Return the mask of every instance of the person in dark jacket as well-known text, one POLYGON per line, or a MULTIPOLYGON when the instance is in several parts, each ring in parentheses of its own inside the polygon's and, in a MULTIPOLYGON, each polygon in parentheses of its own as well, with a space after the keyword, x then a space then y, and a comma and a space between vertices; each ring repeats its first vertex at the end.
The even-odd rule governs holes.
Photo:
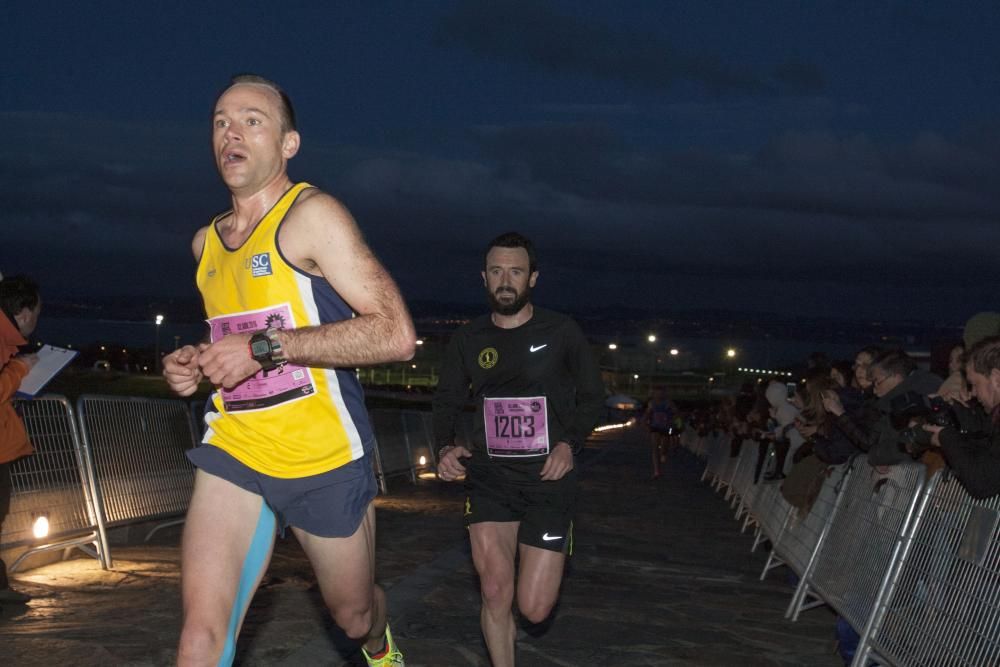
POLYGON ((902 420, 894 413, 893 402, 908 393, 914 393, 922 397, 934 393, 943 381, 937 375, 918 369, 912 359, 905 352, 893 350, 880 353, 875 357, 867 371, 875 399, 853 415, 847 412, 836 395, 827 394, 823 402, 828 411, 836 416, 836 426, 860 449, 868 452, 869 462, 874 466, 894 465, 912 458, 900 445, 900 432, 909 426, 908 420, 902 420))
POLYGON ((971 388, 971 396, 975 399, 964 403, 952 401, 959 424, 947 427, 924 425, 924 429, 932 433, 932 444, 941 448, 945 459, 956 477, 972 497, 979 499, 991 497, 1000 493, 1000 336, 991 336, 975 344, 966 354, 965 373, 971 388))

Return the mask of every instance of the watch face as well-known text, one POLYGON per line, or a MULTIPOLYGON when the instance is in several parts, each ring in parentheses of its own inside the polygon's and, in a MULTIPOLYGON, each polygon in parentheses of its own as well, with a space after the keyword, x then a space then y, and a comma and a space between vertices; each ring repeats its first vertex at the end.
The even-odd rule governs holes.
POLYGON ((270 356, 270 343, 265 339, 261 340, 255 340, 250 343, 251 351, 254 358, 265 357, 270 356))

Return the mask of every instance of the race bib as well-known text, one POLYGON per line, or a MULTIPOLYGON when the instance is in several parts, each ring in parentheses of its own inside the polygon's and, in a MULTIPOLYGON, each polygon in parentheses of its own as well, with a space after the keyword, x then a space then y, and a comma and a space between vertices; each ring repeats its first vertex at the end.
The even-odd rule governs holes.
POLYGON ((484 398, 484 420, 487 451, 490 456, 503 457, 523 457, 545 455, 549 453, 549 443, 547 427, 547 413, 546 396, 533 397, 503 398, 484 398))
MULTIPOLYGON (((316 390, 308 368, 287 363, 270 371, 262 370, 232 389, 221 389, 224 407, 227 412, 249 411, 265 409, 314 394, 316 390)), ((290 307, 288 303, 260 310, 216 317, 209 320, 211 342, 215 342, 230 334, 252 334, 279 323, 285 325, 277 328, 295 328, 290 307)))

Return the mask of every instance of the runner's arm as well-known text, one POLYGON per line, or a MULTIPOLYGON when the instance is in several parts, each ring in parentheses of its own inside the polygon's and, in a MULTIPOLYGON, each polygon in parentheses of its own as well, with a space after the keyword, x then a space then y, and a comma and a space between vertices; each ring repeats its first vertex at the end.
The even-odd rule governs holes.
POLYGON ((570 418, 563 438, 577 454, 583 447, 586 439, 599 419, 603 406, 605 391, 599 368, 596 363, 591 349, 579 326, 572 322, 567 334, 568 363, 573 374, 576 392, 575 400, 576 406, 570 418))
POLYGON ((453 445, 458 417, 468 399, 470 378, 465 371, 462 355, 462 332, 455 332, 447 346, 442 360, 438 384, 432 401, 433 411, 433 432, 435 447, 439 448, 453 445))
POLYGON ((318 367, 363 366, 411 359, 414 353, 416 336, 413 323, 396 284, 365 242, 355 221, 345 207, 328 195, 319 192, 299 203, 294 212, 295 216, 281 233, 280 241, 283 252, 294 261, 298 259, 306 266, 299 266, 308 271, 318 271, 358 315, 349 320, 292 330, 282 330, 278 334, 286 359, 297 364, 318 367))
MULTIPOLYGON (((165 355, 161 361, 162 373, 172 391, 181 396, 189 396, 195 393, 203 376, 199 363, 199 357, 200 351, 198 346, 186 345, 165 355)), ((205 243, 208 227, 203 227, 196 232, 192 241, 192 251, 196 262, 200 262, 205 243)))

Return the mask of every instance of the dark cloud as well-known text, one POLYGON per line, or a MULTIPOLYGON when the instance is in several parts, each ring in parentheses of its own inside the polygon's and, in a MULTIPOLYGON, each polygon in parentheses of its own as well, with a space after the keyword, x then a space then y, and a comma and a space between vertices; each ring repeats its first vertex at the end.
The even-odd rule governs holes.
MULTIPOLYGON (((291 166, 292 177, 309 179, 342 199, 357 217, 369 241, 412 300, 478 301, 482 245, 502 229, 519 229, 536 239, 544 258, 545 285, 553 305, 675 305, 720 297, 738 284, 743 302, 764 308, 776 282, 820 295, 810 306, 821 311, 823 303, 855 303, 856 295, 912 292, 918 300, 947 288, 972 295, 982 292, 972 277, 996 275, 994 249, 1000 245, 1000 230, 990 223, 1000 215, 1000 142, 991 130, 980 128, 955 138, 925 132, 902 144, 876 144, 862 135, 786 132, 749 154, 658 149, 637 143, 603 124, 577 123, 479 127, 465 131, 475 151, 462 158, 433 156, 420 152, 307 144, 291 166), (663 288, 650 292, 650 281, 663 288)), ((37 139, 13 142, 0 158, 0 195, 7 203, 0 224, 24 244, 15 268, 37 274, 66 294, 102 297, 135 294, 193 295, 190 235, 228 202, 198 130, 23 117, 17 135, 37 139)), ((867 309, 876 312, 888 306, 876 300, 867 309)))
POLYGON ((653 32, 611 27, 600 22, 560 13, 541 0, 503 0, 485 3, 469 0, 458 4, 454 11, 441 18, 436 37, 442 45, 463 47, 483 57, 526 63, 557 73, 581 74, 643 88, 667 89, 680 82, 694 82, 714 93, 813 95, 824 87, 825 81, 819 66, 797 61, 779 64, 770 75, 732 62, 708 52, 696 53, 683 51, 653 32))

